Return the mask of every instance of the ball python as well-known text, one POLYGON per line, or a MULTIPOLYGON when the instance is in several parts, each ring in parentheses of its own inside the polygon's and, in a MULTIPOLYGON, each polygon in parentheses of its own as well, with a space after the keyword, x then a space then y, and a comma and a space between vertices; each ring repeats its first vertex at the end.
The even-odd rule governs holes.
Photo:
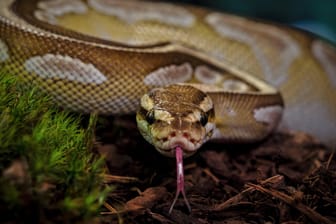
POLYGON ((335 131, 336 127, 336 50, 332 45, 306 32, 282 25, 227 14, 198 7, 158 2, 150 2, 106 0, 0 0, 0 68, 20 77, 25 82, 33 82, 52 97, 61 106, 76 111, 87 113, 93 112, 112 115, 137 113, 136 118, 141 134, 164 155, 177 157, 177 193, 171 211, 179 193, 183 194, 186 204, 190 208, 184 192, 183 167, 182 158, 195 153, 202 144, 209 140, 218 140, 226 142, 253 142, 261 140, 277 129, 292 129, 306 131, 332 146, 336 145, 335 131))

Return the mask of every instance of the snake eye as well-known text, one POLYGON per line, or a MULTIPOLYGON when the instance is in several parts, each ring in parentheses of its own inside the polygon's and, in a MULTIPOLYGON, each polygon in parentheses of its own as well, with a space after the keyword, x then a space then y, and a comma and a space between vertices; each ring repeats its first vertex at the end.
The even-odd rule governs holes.
POLYGON ((146 121, 150 124, 153 124, 155 120, 154 110, 149 110, 146 114, 145 119, 146 117, 146 121))
POLYGON ((202 126, 205 126, 208 122, 208 114, 203 112, 201 113, 200 122, 202 126))

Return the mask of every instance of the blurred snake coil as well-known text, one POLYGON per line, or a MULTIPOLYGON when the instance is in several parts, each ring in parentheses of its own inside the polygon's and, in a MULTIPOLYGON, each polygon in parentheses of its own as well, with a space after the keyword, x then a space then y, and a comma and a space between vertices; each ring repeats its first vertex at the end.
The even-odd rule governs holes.
POLYGON ((309 33, 285 26, 236 16, 187 5, 178 5, 160 2, 150 2, 106 0, 48 0, 0 0, 0 68, 20 77, 26 82, 34 82, 61 106, 76 111, 87 113, 94 112, 111 115, 135 113, 138 109, 141 96, 152 89, 178 83, 195 83, 207 88, 200 88, 213 99, 216 128, 213 134, 227 141, 249 142, 263 139, 276 128, 300 130, 310 133, 329 145, 336 146, 336 50, 332 45, 309 33))

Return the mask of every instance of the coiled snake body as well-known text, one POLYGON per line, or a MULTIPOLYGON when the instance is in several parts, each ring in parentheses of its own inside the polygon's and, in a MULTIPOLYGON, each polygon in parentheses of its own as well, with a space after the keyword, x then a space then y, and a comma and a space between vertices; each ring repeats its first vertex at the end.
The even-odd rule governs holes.
MULTIPOLYGON (((75 111, 108 114, 134 113, 138 109, 137 119, 139 128, 144 137, 165 155, 181 157, 182 150, 185 156, 192 154, 207 140, 217 138, 226 141, 250 142, 262 139, 276 128, 282 115, 281 128, 299 129, 313 134, 328 144, 335 145, 336 115, 336 50, 331 45, 304 32, 290 28, 188 6, 173 5, 168 3, 106 0, 39 0, 0 0, 0 67, 23 78, 27 82, 34 81, 61 105, 75 111), (169 86, 160 90, 155 88, 169 86), (283 112, 283 100, 286 107, 283 112)), ((179 189, 184 194, 182 184, 179 189)))

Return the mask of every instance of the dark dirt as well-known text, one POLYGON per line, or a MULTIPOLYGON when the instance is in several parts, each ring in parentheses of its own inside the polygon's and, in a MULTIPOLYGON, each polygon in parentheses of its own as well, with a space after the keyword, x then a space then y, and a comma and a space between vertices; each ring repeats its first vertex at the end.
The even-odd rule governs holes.
POLYGON ((169 208, 174 198, 176 189, 176 176, 175 159, 162 156, 150 145, 143 140, 137 130, 133 117, 127 118, 105 119, 103 128, 98 129, 96 147, 98 152, 106 156, 107 172, 105 178, 106 183, 114 187, 101 214, 100 222, 105 223, 172 223, 231 223, 235 224, 252 223, 281 223, 285 224, 312 223, 323 223, 327 224, 336 223, 336 159, 331 151, 311 136, 297 132, 286 132, 274 134, 263 142, 256 144, 243 145, 207 144, 194 156, 185 160, 185 185, 186 193, 192 208, 191 214, 187 209, 181 196, 178 200, 172 213, 168 214, 169 208), (110 123, 107 128, 106 122, 110 123))

